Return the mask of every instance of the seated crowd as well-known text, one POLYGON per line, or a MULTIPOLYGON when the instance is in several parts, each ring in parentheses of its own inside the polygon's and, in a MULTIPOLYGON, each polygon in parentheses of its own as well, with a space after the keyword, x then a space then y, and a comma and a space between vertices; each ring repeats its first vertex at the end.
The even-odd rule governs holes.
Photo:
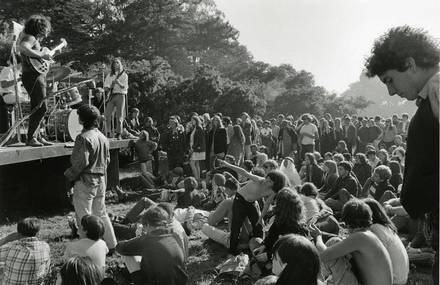
MULTIPOLYGON (((193 113, 188 123, 184 123, 179 116, 172 116, 166 128, 161 132, 155 127, 153 119, 148 116, 144 130, 137 124, 139 111, 135 108, 127 121, 129 136, 136 140, 132 146, 139 164, 144 190, 135 192, 125 192, 119 188, 115 189, 120 201, 129 199, 138 201, 124 217, 113 217, 112 225, 118 240, 115 252, 120 255, 128 270, 133 284, 186 284, 188 279, 187 264, 189 252, 189 236, 197 229, 213 240, 225 246, 232 257, 247 252, 250 261, 242 276, 253 279, 256 284, 406 284, 409 271, 408 249, 426 247, 423 231, 423 220, 411 220, 401 205, 399 199, 405 152, 405 141, 409 115, 395 116, 389 119, 349 116, 333 119, 329 113, 319 120, 313 115, 305 114, 295 120, 293 116, 279 115, 272 120, 252 119, 246 112, 233 123, 231 118, 218 114, 213 115, 193 113), (169 172, 161 169, 159 160, 166 155, 169 172), (398 233, 407 233, 408 248, 399 238, 398 233)), ((17 232, 0 240, 0 264, 3 268, 3 284, 41 284, 51 269, 49 244, 36 238, 40 227, 37 218, 25 218, 17 224, 17 232)), ((117 284, 109 278, 104 279, 106 268, 106 256, 114 254, 102 239, 106 228, 100 218, 86 214, 78 225, 86 234, 86 238, 67 243, 64 256, 65 262, 59 273, 58 284, 117 284)))

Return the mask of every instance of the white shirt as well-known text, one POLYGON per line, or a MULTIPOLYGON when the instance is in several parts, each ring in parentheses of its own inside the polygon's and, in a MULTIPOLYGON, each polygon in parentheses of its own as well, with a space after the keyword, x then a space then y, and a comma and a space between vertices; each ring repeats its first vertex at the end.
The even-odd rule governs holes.
MULTIPOLYGON (((113 93, 127 94, 128 90, 128 76, 126 72, 125 72, 117 79, 120 84, 124 87, 122 87, 117 83, 116 82, 113 89, 113 93)), ((115 74, 117 75, 112 75, 108 74, 105 80, 104 84, 104 88, 111 88, 111 86, 114 81, 118 75, 119 73, 115 74)))
POLYGON ((317 128, 314 124, 310 123, 309 124, 303 125, 300 130, 300 135, 302 135, 301 144, 304 145, 308 145, 315 144, 315 139, 303 135, 304 134, 315 135, 318 133, 318 129, 317 128))
POLYGON ((86 238, 73 242, 67 243, 64 257, 69 258, 76 255, 81 256, 86 256, 90 257, 95 265, 96 265, 104 271, 105 265, 106 256, 109 251, 105 242, 101 239, 96 241, 86 238))
MULTIPOLYGON (((0 82, 3 81, 10 81, 14 80, 13 69, 11 66, 7 66, 2 69, 0 73, 0 82)), ((0 94, 3 93, 14 93, 15 95, 15 89, 14 85, 11 86, 6 88, 2 88, 0 84, 0 94)), ((19 95, 21 95, 22 84, 20 80, 18 83, 18 87, 19 95)), ((18 70, 16 73, 17 80, 20 76, 20 72, 18 70)))

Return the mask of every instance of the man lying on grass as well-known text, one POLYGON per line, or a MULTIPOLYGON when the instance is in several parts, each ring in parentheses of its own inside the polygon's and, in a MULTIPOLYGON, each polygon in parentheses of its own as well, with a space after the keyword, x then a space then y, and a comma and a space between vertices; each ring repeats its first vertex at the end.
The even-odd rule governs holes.
POLYGON ((269 197, 265 204, 270 204, 277 192, 286 186, 287 180, 284 174, 278 171, 270 171, 265 178, 260 177, 248 172, 244 169, 221 160, 219 160, 220 165, 231 169, 243 176, 249 178, 249 182, 238 190, 235 196, 232 208, 232 220, 231 225, 230 248, 229 250, 231 254, 236 255, 239 238, 240 230, 246 217, 250 220, 253 230, 254 237, 263 237, 263 232, 262 225, 259 221, 260 215, 257 201, 265 197, 269 197))

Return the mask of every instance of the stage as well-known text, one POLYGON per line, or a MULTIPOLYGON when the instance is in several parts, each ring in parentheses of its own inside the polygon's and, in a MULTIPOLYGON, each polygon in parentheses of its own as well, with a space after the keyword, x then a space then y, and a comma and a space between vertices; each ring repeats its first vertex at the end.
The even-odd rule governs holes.
MULTIPOLYGON (((16 212, 39 212, 56 208, 69 207, 69 201, 66 194, 70 187, 67 183, 64 177, 64 172, 70 165, 70 158, 73 148, 73 142, 67 143, 56 143, 52 146, 34 147, 25 146, 24 144, 0 148, 0 219, 7 217, 16 212)), ((128 147, 131 140, 123 140, 109 139, 111 160, 107 172, 107 189, 119 184, 119 149, 128 147)))

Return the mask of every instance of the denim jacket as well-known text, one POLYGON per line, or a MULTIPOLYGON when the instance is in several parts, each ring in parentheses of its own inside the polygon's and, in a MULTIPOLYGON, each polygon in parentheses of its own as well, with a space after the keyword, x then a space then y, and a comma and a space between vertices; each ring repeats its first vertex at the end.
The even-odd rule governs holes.
POLYGON ((110 161, 109 143, 106 137, 97 129, 92 129, 88 130, 83 130, 81 134, 77 136, 70 160, 72 165, 69 169, 66 170, 65 175, 70 181, 75 181, 81 179, 87 182, 92 182, 90 178, 103 176, 106 174, 107 166, 110 161))

